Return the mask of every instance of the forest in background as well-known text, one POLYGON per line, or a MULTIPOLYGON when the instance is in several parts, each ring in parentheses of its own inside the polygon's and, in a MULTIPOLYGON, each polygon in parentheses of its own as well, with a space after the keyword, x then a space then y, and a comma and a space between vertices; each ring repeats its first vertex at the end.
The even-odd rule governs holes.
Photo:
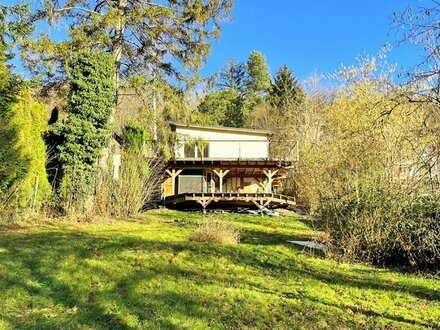
POLYGON ((252 51, 244 64, 232 58, 213 78, 201 79, 197 72, 208 57, 211 44, 219 38, 221 25, 230 19, 232 0, 193 1, 179 0, 160 2, 141 1, 134 3, 123 0, 110 2, 57 1, 53 0, 31 8, 28 4, 0 7, 0 215, 9 221, 33 215, 50 217, 103 215, 130 216, 140 212, 156 198, 156 190, 162 179, 163 165, 171 156, 173 137, 168 128, 169 120, 193 124, 256 128, 274 131, 270 154, 275 159, 298 159, 280 192, 295 196, 300 204, 308 209, 317 226, 326 233, 327 254, 336 258, 408 266, 420 269, 438 269, 440 258, 440 223, 439 178, 440 133, 439 126, 440 84, 438 33, 439 6, 435 1, 430 8, 415 8, 396 14, 393 21, 398 37, 396 44, 403 43, 424 49, 426 55, 421 63, 409 71, 400 73, 386 61, 386 49, 373 56, 360 56, 357 66, 344 67, 327 77, 333 82, 330 88, 317 77, 299 83, 292 68, 281 66, 272 77, 263 53, 252 51), (109 170, 115 139, 122 148, 123 163, 119 181, 114 181, 109 170), (68 21, 69 27, 67 40, 57 41, 37 29, 38 24, 65 26, 68 21), (18 55, 33 78, 28 81, 15 74, 9 59, 18 55))

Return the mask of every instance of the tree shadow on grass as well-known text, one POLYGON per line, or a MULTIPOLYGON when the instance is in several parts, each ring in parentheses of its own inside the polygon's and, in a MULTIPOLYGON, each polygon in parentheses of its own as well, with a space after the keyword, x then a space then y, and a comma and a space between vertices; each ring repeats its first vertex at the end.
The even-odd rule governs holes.
MULTIPOLYGON (((125 250, 138 250, 144 253, 165 249, 176 252, 183 248, 177 244, 167 248, 165 243, 152 242, 133 237, 108 237, 90 235, 79 232, 68 233, 56 232, 31 234, 17 234, 10 237, 0 237, 0 248, 4 249, 0 256, 0 292, 5 289, 28 293, 21 307, 34 311, 26 317, 17 317, 23 311, 19 310, 11 314, 3 314, 0 310, 0 318, 8 321, 14 328, 51 329, 61 329, 84 326, 96 329, 132 329, 117 312, 113 312, 111 306, 122 309, 140 322, 153 323, 159 328, 171 329, 177 327, 164 315, 155 318, 154 311, 165 305, 172 303, 192 307, 188 312, 198 318, 208 320, 215 316, 204 314, 197 306, 197 302, 181 295, 177 298, 174 292, 158 294, 153 297, 139 297, 136 302, 136 295, 123 288, 134 288, 139 281, 145 281, 161 272, 166 275, 164 270, 160 268, 153 273, 137 272, 127 268, 123 276, 88 265, 86 260, 110 256, 110 260, 125 250), (73 284, 59 279, 59 271, 70 271, 61 267, 65 259, 75 259, 78 270, 84 272, 87 280, 104 275, 114 289, 101 290, 93 287, 87 292, 76 292, 73 284), (63 311, 60 316, 45 317, 48 308, 57 309, 57 305, 63 311), (40 313, 32 300, 38 295, 37 304, 44 305, 40 313), (153 314, 146 314, 144 310, 149 310, 153 314), (73 311, 70 316, 67 311, 73 311), (47 263, 48 257, 52 262, 47 263)), ((179 275, 179 272, 171 272, 168 276, 179 275)))
POLYGON ((267 232, 255 230, 247 229, 245 230, 241 230, 241 243, 247 244, 260 245, 284 245, 288 246, 292 244, 287 241, 296 240, 309 240, 310 236, 303 234, 299 234, 294 232, 290 234, 275 232, 267 232))
POLYGON ((371 319, 382 318, 387 319, 393 322, 396 322, 414 326, 414 325, 431 328, 434 324, 408 318, 398 315, 393 315, 387 312, 380 313, 370 309, 366 309, 355 304, 333 303, 320 299, 314 298, 316 297, 307 296, 303 298, 311 303, 311 305, 321 304, 327 306, 336 308, 342 311, 348 311, 359 314, 363 314, 371 319))
MULTIPOLYGON (((288 273, 302 279, 311 279, 330 285, 340 285, 361 289, 373 289, 385 291, 405 292, 417 298, 436 301, 440 299, 438 291, 415 285, 385 282, 375 276, 374 270, 361 276, 352 271, 345 273, 323 269, 308 263, 294 250, 268 251, 269 245, 284 244, 287 235, 247 230, 247 243, 242 245, 205 245, 188 242, 166 242, 126 235, 96 235, 77 231, 67 230, 35 233, 16 233, 6 236, 0 236, 0 288, 28 292, 26 304, 33 303, 32 297, 38 296, 49 306, 60 306, 62 313, 49 318, 42 312, 34 312, 25 317, 16 317, 18 312, 0 315, 16 328, 31 328, 48 329, 84 326, 99 329, 127 329, 131 327, 120 313, 121 309, 147 328, 152 327, 171 329, 176 327, 176 316, 190 317, 204 324, 216 324, 221 327, 232 327, 257 326, 251 321, 228 320, 228 312, 224 307, 225 299, 219 296, 193 296, 170 290, 156 293, 137 291, 138 284, 160 277, 173 281, 192 279, 200 286, 207 286, 236 280, 233 274, 224 273, 220 274, 212 269, 204 269, 202 263, 197 269, 191 269, 191 264, 174 266, 174 259, 180 253, 196 256, 201 260, 213 260, 226 257, 229 263, 267 273, 268 279, 288 273), (141 257, 164 251, 157 264, 146 264, 141 260, 137 269, 134 264, 136 260, 126 259, 127 269, 121 274, 116 274, 110 269, 91 264, 90 260, 118 261, 126 251, 136 252, 141 257), (59 278, 60 272, 75 271, 84 271, 86 279, 105 278, 110 288, 102 289, 92 286, 85 292, 78 292, 73 283, 59 278), (62 267, 65 260, 75 260, 75 265, 71 269, 62 267), (262 246, 252 245, 255 240, 266 242, 262 246), (70 316, 68 310, 74 310, 70 316), (28 283, 41 284, 36 286, 28 283)), ((283 297, 283 290, 270 292, 263 287, 241 278, 237 286, 283 297)), ((376 312, 367 310, 357 310, 361 314, 374 316, 376 312)), ((327 310, 316 312, 323 317, 331 317, 327 310)), ((397 317, 396 321, 409 323, 415 321, 397 317)), ((32 311, 32 306, 22 306, 32 311)), ((300 294, 294 298, 303 298, 300 294)), ((49 307, 43 305, 43 311, 49 307)), ((338 306, 342 309, 350 307, 338 306)))
MULTIPOLYGON (((341 275, 335 272, 325 273, 320 270, 312 268, 309 276, 323 282, 344 285, 346 284, 361 288, 370 289, 368 288, 391 290, 404 292, 409 288, 414 288, 410 290, 411 294, 419 298, 434 301, 440 301, 440 291, 431 289, 421 286, 405 284, 401 284, 394 282, 388 283, 384 280, 379 279, 375 268, 367 269, 360 269, 355 266, 348 272, 350 276, 341 275)), ((309 236, 296 233, 293 230, 292 234, 275 233, 268 233, 267 231, 249 230, 244 230, 242 233, 243 236, 242 243, 260 245, 283 245, 295 251, 304 251, 312 254, 316 257, 323 257, 324 254, 320 251, 305 248, 286 242, 293 240, 310 240, 309 236)), ((303 276, 307 275, 302 272, 303 276)))

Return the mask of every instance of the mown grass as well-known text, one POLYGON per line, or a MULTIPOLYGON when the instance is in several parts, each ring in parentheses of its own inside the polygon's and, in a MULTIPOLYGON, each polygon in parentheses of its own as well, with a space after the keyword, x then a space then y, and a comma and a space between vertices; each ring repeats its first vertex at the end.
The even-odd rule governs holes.
POLYGON ((237 245, 225 245, 191 242, 189 238, 192 231, 205 220, 201 214, 167 211, 161 212, 155 211, 133 221, 104 221, 100 223, 78 224, 64 222, 0 229, 0 329, 241 329, 246 328, 291 329, 412 328, 440 328, 440 279, 425 278, 367 266, 340 264, 312 255, 286 242, 287 239, 304 239, 314 234, 305 221, 293 217, 263 218, 252 215, 219 214, 210 216, 217 221, 223 221, 241 230, 241 243, 237 245))

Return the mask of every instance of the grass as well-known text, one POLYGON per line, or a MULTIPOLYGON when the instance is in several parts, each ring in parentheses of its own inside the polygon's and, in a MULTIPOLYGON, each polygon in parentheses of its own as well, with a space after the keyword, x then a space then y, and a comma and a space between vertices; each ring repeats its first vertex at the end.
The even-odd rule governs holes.
POLYGON ((358 265, 339 264, 310 254, 286 242, 287 239, 304 239, 314 234, 305 221, 294 217, 262 218, 252 215, 219 214, 211 216, 216 221, 223 221, 241 231, 241 241, 239 245, 197 243, 189 240, 190 235, 204 220, 200 214, 169 211, 148 213, 137 220, 127 221, 102 221, 97 223, 79 224, 60 222, 54 224, 24 225, 20 228, 0 228, 0 329, 241 329, 245 328, 296 329, 345 329, 360 328, 365 329, 440 328, 440 280, 405 274, 390 270, 358 265))

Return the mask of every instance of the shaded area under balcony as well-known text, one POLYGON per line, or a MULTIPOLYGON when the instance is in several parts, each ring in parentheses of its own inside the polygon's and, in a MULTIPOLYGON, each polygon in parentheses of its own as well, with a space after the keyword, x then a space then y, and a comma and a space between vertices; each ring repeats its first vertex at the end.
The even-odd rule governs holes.
POLYGON ((226 206, 233 207, 249 207, 261 209, 266 207, 270 208, 285 207, 293 207, 297 205, 294 197, 273 193, 248 193, 226 192, 224 193, 184 193, 171 196, 167 196, 164 200, 166 206, 177 208, 198 207, 202 209, 214 208, 222 208, 226 206))

